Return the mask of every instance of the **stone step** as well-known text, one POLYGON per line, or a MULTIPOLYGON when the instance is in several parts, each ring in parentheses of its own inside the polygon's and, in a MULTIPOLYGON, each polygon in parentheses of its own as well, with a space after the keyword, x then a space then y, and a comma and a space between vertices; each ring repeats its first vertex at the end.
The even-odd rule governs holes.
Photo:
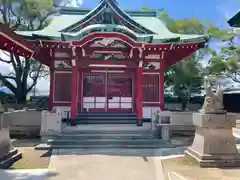
POLYGON ((85 139, 105 139, 103 138, 112 139, 133 139, 131 140, 138 139, 152 139, 154 138, 153 135, 145 134, 119 134, 121 135, 113 134, 78 134, 76 135, 72 134, 74 135, 68 134, 64 134, 60 136, 58 136, 59 140, 60 138, 63 139, 80 139, 78 140, 85 139))
POLYGON ((95 145, 116 145, 150 145, 155 144, 157 145, 163 143, 163 141, 156 139, 150 139, 152 140, 146 139, 109 139, 91 139, 85 140, 71 139, 73 140, 67 139, 51 139, 47 141, 47 144, 58 145, 95 145))
POLYGON ((104 112, 94 113, 88 112, 90 113, 81 113, 76 116, 73 120, 74 124, 136 124, 137 120, 137 116, 136 113, 114 113, 104 112))
POLYGON ((172 136, 194 136, 195 132, 195 130, 172 130, 172 134, 171 132, 172 136))
POLYGON ((75 123, 78 124, 136 124, 136 121, 138 120, 97 120, 99 119, 95 120, 89 120, 83 119, 85 120, 81 119, 75 119, 75 123))
POLYGON ((10 155, 8 156, 7 157, 7 158, 1 160, 3 161, 0 161, 0 169, 7 169, 12 166, 15 162, 22 158, 22 153, 17 151, 15 151, 13 155, 12 153, 10 157, 10 155))
POLYGON ((135 115, 127 115, 123 114, 115 115, 108 114, 104 115, 98 115, 94 114, 96 115, 83 114, 80 114, 75 116, 76 117, 80 117, 95 118, 114 118, 119 119, 123 118, 124 119, 128 118, 132 119, 133 118, 137 118, 137 116, 135 115))
POLYGON ((152 134, 150 130, 116 130, 118 129, 114 130, 109 129, 101 130, 93 130, 89 129, 87 130, 79 129, 64 129, 63 132, 64 135, 70 135, 68 134, 73 135, 71 134, 78 135, 98 135, 100 134, 105 135, 107 134, 124 135, 126 134, 131 135, 129 134, 134 135, 150 135, 152 134))
POLYGON ((109 120, 120 120, 125 119, 123 120, 128 119, 130 120, 134 119, 133 120, 137 119, 137 116, 125 116, 121 115, 117 116, 108 116, 110 115, 106 116, 95 116, 83 115, 85 116, 81 115, 81 116, 79 115, 74 118, 76 119, 88 119, 99 120, 97 119, 102 120, 106 119, 109 120))
POLYGON ((124 117, 122 116, 129 116, 127 117, 135 116, 136 118, 137 114, 135 113, 127 113, 111 112, 95 112, 97 113, 91 112, 83 112, 76 115, 79 116, 98 116, 96 117, 105 116, 120 116, 124 117))
POLYGON ((157 144, 147 145, 140 145, 142 144, 136 145, 119 145, 121 144, 115 145, 111 145, 107 144, 101 145, 66 145, 51 145, 44 143, 43 143, 36 146, 35 147, 36 150, 42 150, 59 149, 97 149, 114 148, 118 148, 129 149, 127 148, 134 149, 151 149, 168 148, 173 148, 176 147, 172 144, 168 143, 162 143, 155 145, 157 144))
POLYGON ((18 153, 18 149, 15 148, 12 150, 7 154, 1 157, 0 158, 0 162, 1 162, 13 156, 18 153))
POLYGON ((235 135, 240 137, 240 128, 233 128, 233 134, 235 134, 235 135))

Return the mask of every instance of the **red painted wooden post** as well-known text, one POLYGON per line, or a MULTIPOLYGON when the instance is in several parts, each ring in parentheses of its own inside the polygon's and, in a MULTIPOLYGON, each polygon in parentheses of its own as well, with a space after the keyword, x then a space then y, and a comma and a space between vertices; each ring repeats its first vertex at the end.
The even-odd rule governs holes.
POLYGON ((138 117, 138 125, 142 125, 142 117, 143 119, 142 115, 143 117, 142 108, 142 81, 143 77, 142 73, 143 71, 143 67, 137 67, 137 101, 136 101, 138 117))
POLYGON ((160 93, 160 109, 163 110, 164 108, 164 71, 162 71, 164 70, 160 71, 160 85, 159 89, 160 93))
POLYGON ((159 87, 160 85, 159 89, 160 93, 159 92, 160 98, 159 98, 160 100, 160 110, 164 110, 164 69, 165 69, 164 65, 164 61, 163 60, 160 64, 160 82, 159 87))
POLYGON ((137 87, 138 89, 137 84, 137 68, 135 68, 133 74, 133 82, 132 80, 133 86, 132 96, 133 100, 132 98, 133 106, 133 112, 137 113, 137 96, 138 92, 137 94, 137 87))
POLYGON ((71 102, 71 114, 70 118, 72 119, 76 116, 77 112, 77 82, 78 70, 76 66, 72 66, 72 87, 71 102))
POLYGON ((83 72, 81 68, 79 68, 78 75, 78 112, 82 112, 83 106, 83 72))
POLYGON ((54 69, 52 68, 50 68, 50 82, 49 97, 49 105, 48 110, 51 111, 52 111, 53 106, 54 96, 55 85, 53 84, 55 84, 54 81, 55 81, 54 76, 54 69))

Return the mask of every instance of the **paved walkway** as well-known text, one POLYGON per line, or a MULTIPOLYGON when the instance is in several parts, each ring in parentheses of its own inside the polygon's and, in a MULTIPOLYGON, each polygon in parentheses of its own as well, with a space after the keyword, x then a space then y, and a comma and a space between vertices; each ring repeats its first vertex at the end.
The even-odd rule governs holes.
POLYGON ((0 170, 0 179, 7 180, 80 180, 149 180, 164 180, 162 172, 161 160, 161 156, 166 156, 176 154, 182 154, 185 148, 175 148, 173 149, 161 149, 157 150, 149 149, 136 150, 132 149, 105 149, 88 150, 84 149, 80 150, 54 150, 50 162, 48 170, 43 170, 39 169, 33 170, 0 170))
POLYGON ((162 180, 161 171, 161 166, 160 157, 153 157, 158 155, 156 151, 152 150, 114 149, 107 149, 103 150, 55 150, 52 157, 50 162, 49 169, 59 172, 57 176, 49 178, 51 180, 74 180, 78 179, 91 180, 156 180, 162 180))
POLYGON ((58 174, 49 178, 51 180, 74 180, 78 179, 91 180, 154 180, 164 180, 162 172, 161 160, 161 156, 166 156, 171 155, 182 154, 186 148, 182 148, 166 149, 153 150, 155 149, 141 149, 143 150, 135 149, 113 149, 91 150, 55 150, 51 158, 49 169, 58 172, 58 174))

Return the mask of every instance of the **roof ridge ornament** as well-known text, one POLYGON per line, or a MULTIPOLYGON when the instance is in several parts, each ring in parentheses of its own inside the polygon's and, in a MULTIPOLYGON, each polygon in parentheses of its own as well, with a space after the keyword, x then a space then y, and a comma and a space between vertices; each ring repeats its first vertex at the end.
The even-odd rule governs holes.
POLYGON ((103 45, 105 47, 111 46, 111 45, 115 44, 118 39, 116 38, 103 38, 103 39, 95 41, 95 44, 103 45))
POLYGON ((106 1, 104 2, 109 3, 109 1, 113 1, 114 3, 118 4, 118 1, 116 0, 100 0, 100 4, 102 1, 106 1))

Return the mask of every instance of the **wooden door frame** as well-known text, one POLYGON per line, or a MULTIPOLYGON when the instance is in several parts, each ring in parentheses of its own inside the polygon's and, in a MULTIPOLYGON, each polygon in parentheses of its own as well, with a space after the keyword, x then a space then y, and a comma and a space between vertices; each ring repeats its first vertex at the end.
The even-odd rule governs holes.
MULTIPOLYGON (((105 96, 106 100, 105 104, 105 108, 104 112, 109 112, 108 104, 109 106, 108 97, 108 83, 107 85, 108 77, 108 73, 124 73, 127 71, 121 70, 117 70, 119 69, 114 70, 110 70, 106 69, 101 70, 97 69, 97 70, 92 69, 92 71, 91 72, 87 71, 82 71, 82 78, 80 86, 82 87, 82 90, 78 92, 80 92, 80 102, 78 102, 82 105, 79 107, 81 107, 80 111, 83 112, 83 108, 84 100, 83 102, 84 96, 84 89, 83 91, 84 85, 84 78, 87 73, 100 74, 102 74, 104 78, 105 90, 105 96)), ((131 104, 131 112, 134 112, 134 99, 135 95, 134 88, 134 74, 131 70, 129 73, 131 73, 131 76, 130 76, 132 80, 131 88, 132 92, 131 93, 132 97, 131 95, 132 100, 131 104)), ((95 107, 96 105, 96 100, 94 100, 94 104, 94 108, 90 108, 93 109, 98 109, 95 107)), ((124 110, 124 108, 120 108, 119 106, 119 112, 123 112, 120 110, 124 110)), ((129 112, 129 109, 126 108, 127 112, 129 112)), ((122 101, 118 102, 121 103, 121 102, 122 101)))

